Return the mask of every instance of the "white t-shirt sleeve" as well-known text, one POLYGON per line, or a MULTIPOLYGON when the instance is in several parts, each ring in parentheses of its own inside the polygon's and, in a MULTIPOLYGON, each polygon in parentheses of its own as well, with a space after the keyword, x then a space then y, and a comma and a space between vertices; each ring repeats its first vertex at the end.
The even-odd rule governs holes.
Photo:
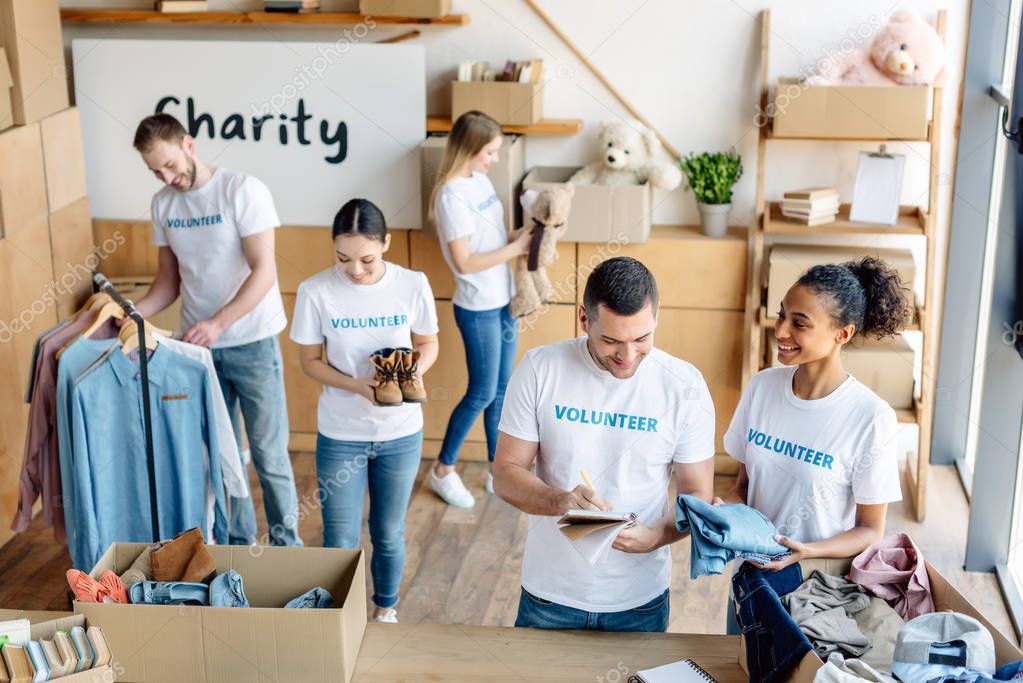
POLYGON ((291 323, 290 338, 298 344, 303 345, 318 345, 323 343, 325 339, 322 330, 320 310, 317 305, 316 297, 310 294, 308 288, 305 284, 301 284, 297 291, 295 307, 291 323))
POLYGON ((527 355, 514 370, 506 389, 499 429, 510 436, 527 441, 539 443, 539 423, 537 414, 538 386, 536 371, 528 355, 527 355))
POLYGON ((441 190, 437 195, 435 210, 437 227, 439 236, 446 244, 474 233, 477 219, 470 201, 454 192, 441 190))
POLYGON ((715 455, 715 437, 716 425, 714 403, 702 374, 695 372, 695 381, 686 389, 683 400, 686 407, 684 420, 673 457, 673 461, 679 463, 692 463, 705 460, 715 455))
POLYGON ((420 285, 416 294, 413 317, 410 327, 411 333, 419 335, 436 335, 439 331, 438 318, 432 289, 425 273, 418 273, 420 285))
POLYGON ((159 203, 154 195, 151 206, 152 242, 156 247, 163 247, 169 245, 163 225, 162 220, 162 216, 159 210, 159 203))
POLYGON ((256 234, 278 227, 280 222, 270 191, 264 183, 255 177, 247 176, 237 190, 233 203, 235 215, 235 222, 239 235, 244 238, 256 234))
POLYGON ((746 453, 749 406, 756 377, 748 383, 746 388, 742 393, 729 426, 723 438, 724 449, 731 457, 741 463, 746 463, 746 453))
POLYGON ((894 411, 888 408, 875 419, 861 443, 860 453, 856 457, 851 482, 854 501, 858 504, 878 504, 896 502, 902 500, 900 475, 897 455, 898 433, 898 424, 894 411))

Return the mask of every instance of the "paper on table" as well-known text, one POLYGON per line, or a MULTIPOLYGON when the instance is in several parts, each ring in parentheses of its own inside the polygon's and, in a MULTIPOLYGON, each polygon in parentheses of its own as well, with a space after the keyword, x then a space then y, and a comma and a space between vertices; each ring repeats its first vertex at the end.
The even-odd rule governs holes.
POLYGON ((850 212, 850 220, 857 222, 892 225, 897 224, 905 159, 905 155, 891 155, 866 152, 860 152, 858 166, 850 212))

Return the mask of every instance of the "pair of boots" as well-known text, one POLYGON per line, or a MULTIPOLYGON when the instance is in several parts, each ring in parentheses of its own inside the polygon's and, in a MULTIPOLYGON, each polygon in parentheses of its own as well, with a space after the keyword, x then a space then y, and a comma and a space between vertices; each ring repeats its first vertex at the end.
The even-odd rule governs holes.
POLYGON ((417 375, 420 353, 410 348, 384 348, 373 353, 370 361, 376 370, 375 379, 379 384, 374 390, 376 402, 382 406, 399 406, 406 402, 411 403, 424 403, 427 398, 425 388, 417 375))
POLYGON ((214 559, 206 547, 202 533, 198 528, 194 527, 168 540, 161 541, 142 551, 130 567, 120 578, 127 588, 140 581, 208 583, 216 576, 216 567, 214 559))

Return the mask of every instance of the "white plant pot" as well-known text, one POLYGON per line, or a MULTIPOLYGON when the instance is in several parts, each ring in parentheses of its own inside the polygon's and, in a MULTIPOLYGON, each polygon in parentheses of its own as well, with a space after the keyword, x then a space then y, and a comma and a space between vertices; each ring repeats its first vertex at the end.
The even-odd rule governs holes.
POLYGON ((701 219, 701 227, 704 234, 710 237, 719 238, 726 236, 729 223, 729 218, 732 204, 706 204, 697 202, 701 219))

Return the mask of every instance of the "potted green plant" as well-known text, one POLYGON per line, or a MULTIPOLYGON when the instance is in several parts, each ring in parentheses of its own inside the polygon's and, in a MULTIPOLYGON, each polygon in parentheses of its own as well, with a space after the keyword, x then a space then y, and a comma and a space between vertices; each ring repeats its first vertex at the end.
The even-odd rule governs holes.
POLYGON ((734 149, 726 153, 715 153, 705 152, 698 155, 692 153, 682 159, 680 165, 688 180, 686 190, 692 190, 696 198, 701 218, 701 226, 704 234, 713 237, 721 237, 726 234, 729 221, 733 187, 743 173, 741 158, 734 149))

